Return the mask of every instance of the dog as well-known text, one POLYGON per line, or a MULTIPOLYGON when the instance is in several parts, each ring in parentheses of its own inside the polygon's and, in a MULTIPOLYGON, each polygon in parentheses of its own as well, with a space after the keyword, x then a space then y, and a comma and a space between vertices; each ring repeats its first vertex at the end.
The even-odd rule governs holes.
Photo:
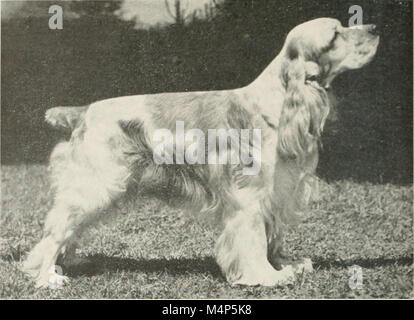
MULTIPOLYGON (((283 234, 287 226, 300 221, 317 185, 316 172, 321 134, 330 109, 330 86, 335 77, 348 70, 361 68, 372 61, 380 41, 374 25, 344 28, 338 20, 330 18, 320 18, 298 25, 289 32, 280 53, 252 83, 239 89, 201 92, 167 93, 127 96, 99 101, 83 107, 56 107, 47 111, 46 119, 51 125, 72 131, 70 140, 59 143, 52 152, 50 163, 52 185, 55 191, 54 204, 45 221, 43 238, 30 252, 22 269, 35 280, 38 287, 47 287, 56 262, 61 253, 73 258, 78 236, 91 223, 100 218, 100 213, 122 198, 132 186, 141 191, 184 209, 192 216, 212 221, 221 231, 215 246, 216 260, 229 284, 281 286, 294 282, 296 272, 312 272, 312 262, 308 259, 294 261, 288 259, 282 248, 283 234), (178 149, 188 151, 188 142, 179 143, 177 138, 172 142, 175 149, 167 150, 176 162, 155 162, 154 151, 158 146, 154 137, 160 129, 176 133, 179 120, 188 128, 206 134, 212 129, 248 130, 250 139, 252 130, 259 129, 258 146, 249 141, 247 154, 255 159, 260 158, 260 169, 254 174, 244 174, 244 169, 251 168, 251 163, 191 163, 178 157, 178 149)), ((205 152, 206 142, 199 138, 192 146, 192 150, 205 152)), ((52 274, 63 283, 69 279, 60 274, 52 274)), ((233 144, 225 142, 230 151, 238 153, 233 144)), ((218 147, 209 148, 209 153, 219 153, 218 147)))

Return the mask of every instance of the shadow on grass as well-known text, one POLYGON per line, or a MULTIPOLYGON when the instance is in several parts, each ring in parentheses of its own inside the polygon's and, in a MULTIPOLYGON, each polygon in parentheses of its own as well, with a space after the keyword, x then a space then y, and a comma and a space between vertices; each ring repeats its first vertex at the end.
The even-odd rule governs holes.
MULTIPOLYGON (((149 273, 164 272, 174 275, 185 274, 210 274, 216 278, 222 277, 219 267, 213 257, 169 259, 162 258, 158 259, 142 259, 138 260, 130 258, 114 257, 108 256, 101 254, 98 254, 87 257, 88 261, 87 263, 69 267, 65 272, 71 277, 99 275, 107 272, 130 271, 137 271, 149 273)), ((391 258, 382 257, 378 258, 360 258, 344 260, 327 260, 323 258, 312 258, 314 270, 329 270, 335 268, 346 268, 353 265, 357 265, 368 269, 393 265, 398 266, 408 266, 413 265, 413 255, 391 258)), ((13 261, 21 261, 22 255, 9 255, 0 256, 1 260, 10 262, 13 261)))
POLYGON ((101 274, 106 272, 129 271, 137 271, 149 273, 164 272, 174 275, 192 273, 190 274, 208 273, 215 277, 221 277, 221 272, 213 257, 169 259, 162 258, 158 259, 140 259, 138 260, 130 258, 112 257, 99 254, 88 257, 89 262, 85 264, 76 266, 71 266, 67 271, 70 276, 75 277, 85 275, 91 276, 101 274))
POLYGON ((313 266, 315 270, 328 270, 334 268, 345 268, 353 265, 357 265, 361 267, 369 269, 371 268, 387 266, 393 265, 400 266, 409 266, 413 264, 413 256, 401 256, 403 257, 391 258, 386 258, 382 257, 378 258, 360 258, 345 260, 334 261, 332 260, 327 260, 320 258, 313 258, 313 266))
MULTIPOLYGON (((138 260, 130 258, 111 257, 99 254, 88 257, 89 263, 82 265, 74 266, 67 270, 68 274, 73 277, 88 275, 89 276, 101 274, 106 272, 129 271, 137 271, 149 273, 164 272, 174 275, 183 274, 196 274, 205 273, 210 274, 216 278, 222 277, 221 272, 213 257, 194 258, 190 259, 183 258, 179 259, 167 259, 163 258, 157 259, 142 259, 138 260)), ((314 270, 328 270, 334 268, 345 268, 354 265, 358 265, 364 268, 371 268, 394 265, 401 266, 408 266, 413 264, 413 256, 403 256, 395 258, 372 258, 368 259, 360 258, 349 260, 334 261, 332 260, 325 260, 321 258, 314 258, 314 270)))

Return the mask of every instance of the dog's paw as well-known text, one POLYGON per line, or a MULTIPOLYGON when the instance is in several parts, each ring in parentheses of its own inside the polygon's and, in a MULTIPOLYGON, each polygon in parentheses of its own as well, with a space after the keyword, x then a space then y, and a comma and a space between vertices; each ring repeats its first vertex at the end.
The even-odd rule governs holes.
POLYGON ((22 272, 29 277, 35 279, 33 278, 37 278, 39 275, 39 267, 34 267, 30 265, 26 262, 24 262, 20 267, 20 271, 22 272))
POLYGON ((69 283, 69 278, 66 276, 60 275, 56 273, 52 274, 48 274, 47 276, 43 276, 39 277, 36 281, 36 288, 41 288, 58 289, 62 289, 65 284, 69 283))
POLYGON ((295 281, 295 274, 294 270, 292 266, 285 266, 282 270, 278 271, 273 269, 265 272, 258 272, 253 275, 247 276, 243 276, 238 280, 232 283, 233 284, 253 286, 261 285, 262 286, 283 286, 291 284, 295 281))
POLYGON ((291 267, 293 266, 285 266, 287 267, 283 267, 283 269, 279 271, 275 271, 270 274, 269 277, 266 277, 264 282, 259 284, 261 285, 266 286, 284 286, 290 284, 292 284, 295 280, 295 275, 294 268, 291 267))
POLYGON ((293 268, 295 273, 311 273, 313 272, 313 268, 311 259, 309 258, 304 258, 299 262, 297 263, 292 265, 293 268))
POLYGON ((42 269, 42 270, 39 275, 36 279, 36 287, 39 288, 60 289, 64 287, 63 286, 69 282, 69 278, 68 277, 63 275, 63 272, 61 266, 57 265, 52 265, 48 270, 42 269))

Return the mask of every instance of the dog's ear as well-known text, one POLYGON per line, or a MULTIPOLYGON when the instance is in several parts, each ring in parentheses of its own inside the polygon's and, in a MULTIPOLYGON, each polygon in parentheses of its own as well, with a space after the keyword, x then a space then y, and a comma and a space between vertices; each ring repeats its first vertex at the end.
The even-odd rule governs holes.
POLYGON ((317 147, 317 142, 320 136, 326 118, 329 112, 329 105, 326 92, 317 82, 314 78, 318 75, 319 66, 313 62, 305 61, 295 47, 289 47, 282 65, 282 80, 285 86, 285 96, 279 126, 279 132, 278 153, 282 158, 295 159, 300 159, 302 155, 311 152, 313 148, 317 147))

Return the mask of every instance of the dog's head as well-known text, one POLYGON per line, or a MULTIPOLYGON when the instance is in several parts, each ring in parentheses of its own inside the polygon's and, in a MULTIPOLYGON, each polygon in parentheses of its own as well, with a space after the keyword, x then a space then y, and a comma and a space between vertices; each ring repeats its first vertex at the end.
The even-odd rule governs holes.
POLYGON ((342 27, 338 20, 329 18, 320 18, 302 24, 296 27, 288 34, 282 51, 281 78, 286 91, 280 122, 280 133, 278 149, 281 156, 289 158, 302 159, 305 154, 312 152, 316 147, 316 143, 320 136, 330 109, 330 100, 326 90, 336 76, 347 70, 360 68, 371 61, 376 52, 379 41, 374 25, 368 25, 351 28, 342 27))
POLYGON ((285 44, 285 50, 288 60, 300 60, 305 63, 306 79, 316 80, 322 86, 326 88, 329 87, 334 78, 346 70, 357 69, 362 67, 371 61, 375 54, 379 43, 379 37, 377 34, 375 25, 364 25, 346 28, 342 26, 338 20, 330 18, 319 18, 302 24, 294 28, 288 35, 285 44))

